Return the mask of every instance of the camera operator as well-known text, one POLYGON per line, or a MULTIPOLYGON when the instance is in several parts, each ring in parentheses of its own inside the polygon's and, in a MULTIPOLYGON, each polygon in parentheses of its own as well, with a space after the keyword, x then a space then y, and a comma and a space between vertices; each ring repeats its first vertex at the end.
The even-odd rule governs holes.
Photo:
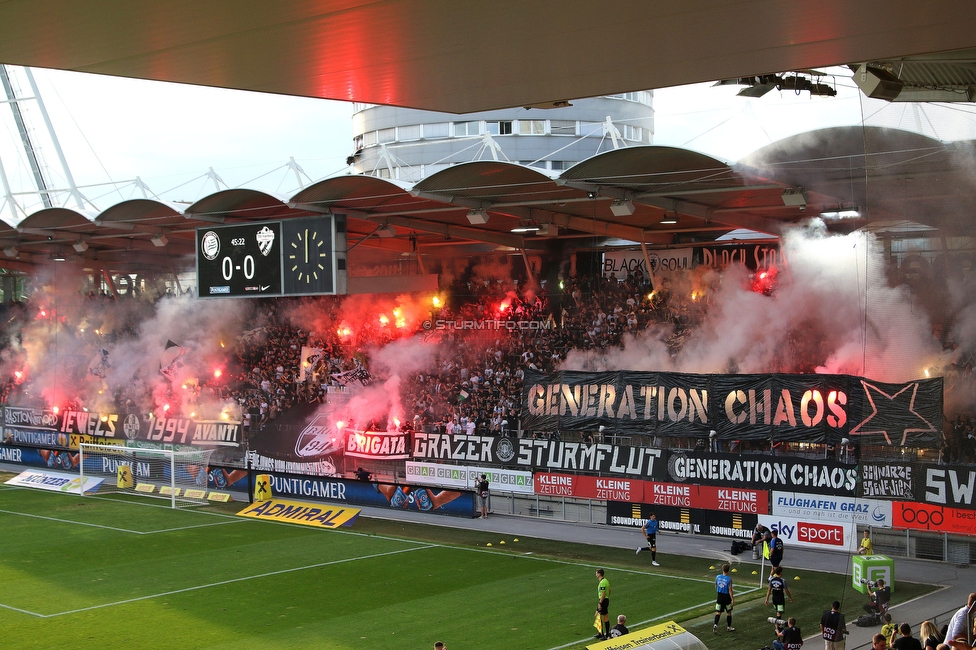
POLYGON ((846 623, 844 615, 840 610, 840 605, 839 601, 833 601, 830 611, 825 611, 822 617, 820 625, 822 636, 825 641, 825 650, 845 650, 845 637, 847 633, 846 623))
POLYGON ((867 581, 863 581, 867 588, 871 601, 862 608, 869 614, 877 613, 882 615, 887 611, 890 604, 890 600, 891 592, 890 587, 886 585, 884 579, 880 579, 875 582, 867 581))
MULTIPOLYGON (((796 621, 795 617, 790 617, 786 622, 786 627, 782 627, 780 623, 775 624, 777 639, 773 641, 773 646, 775 650, 799 650, 803 644, 803 640, 801 631, 796 625, 796 621)), ((769 619, 782 622, 781 619, 769 619)))

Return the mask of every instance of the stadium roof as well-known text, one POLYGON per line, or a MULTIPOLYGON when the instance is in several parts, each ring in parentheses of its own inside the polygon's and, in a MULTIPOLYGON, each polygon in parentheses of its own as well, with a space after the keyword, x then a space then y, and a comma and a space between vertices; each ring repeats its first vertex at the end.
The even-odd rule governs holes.
POLYGON ((60 207, 35 212, 15 227, 0 223, 0 266, 22 271, 65 256, 89 266, 122 271, 172 271, 192 267, 195 228, 215 224, 285 219, 315 214, 338 214, 347 216, 349 248, 361 245, 398 254, 424 253, 425 247, 478 245, 477 251, 545 249, 555 240, 570 240, 577 245, 598 245, 614 239, 659 246, 708 243, 742 228, 776 237, 784 227, 823 213, 849 211, 851 219, 827 219, 828 227, 843 232, 869 223, 912 223, 939 229, 943 235, 970 234, 971 220, 966 207, 976 204, 976 147, 971 143, 946 144, 917 134, 875 127, 841 127, 812 132, 769 145, 735 165, 692 151, 664 146, 639 146, 610 151, 581 162, 555 178, 531 168, 507 162, 481 161, 452 166, 413 185, 362 175, 344 175, 322 180, 287 198, 247 189, 217 191, 188 206, 143 199, 125 201, 95 216, 60 207))
POLYGON ((899 59, 899 70, 908 64, 912 84, 972 84, 971 55, 928 57, 914 66, 912 56, 976 48, 976 6, 968 0, 931 0, 921 5, 911 0, 782 0, 778 2, 742 2, 738 0, 695 0, 678 4, 635 0, 535 2, 488 1, 326 0, 318 2, 237 0, 128 2, 121 0, 9 0, 0 3, 0 59, 2 63, 462 113, 508 107, 551 106, 577 98, 822 67, 899 59))
MULTIPOLYGON (((547 107, 577 98, 720 79, 763 85, 758 75, 844 64, 872 63, 875 70, 900 72, 916 92, 976 96, 976 4, 965 0, 932 0, 923 11, 911 0, 740 2, 733 0, 694 1, 677 6, 639 1, 534 3, 377 0, 266 3, 220 0, 204 3, 167 0, 144 4, 107 0, 10 0, 0 3, 0 62, 4 63, 456 112, 518 106, 547 107)), ((667 147, 633 147, 602 154, 578 164, 557 178, 509 163, 475 162, 448 168, 412 186, 365 176, 344 176, 323 180, 288 198, 242 189, 220 191, 187 206, 145 199, 126 201, 95 216, 57 207, 32 214, 14 228, 0 223, 0 267, 30 272, 37 264, 68 257, 97 268, 125 271, 184 269, 192 265, 194 228, 209 224, 287 218, 325 212, 348 215, 349 245, 408 255, 434 245, 481 251, 546 247, 556 238, 590 246, 617 239, 659 245, 709 242, 742 228, 774 235, 784 226, 823 211, 858 215, 830 225, 838 231, 873 224, 908 223, 944 229, 942 234, 971 234, 973 143, 952 145, 889 129, 854 127, 807 134, 769 145, 734 166, 695 152, 667 147)))

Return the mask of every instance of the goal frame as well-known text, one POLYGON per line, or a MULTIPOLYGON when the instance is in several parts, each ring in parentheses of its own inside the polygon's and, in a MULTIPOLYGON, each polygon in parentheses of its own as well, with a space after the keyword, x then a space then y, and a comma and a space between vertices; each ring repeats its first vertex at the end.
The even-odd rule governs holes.
MULTIPOLYGON (((158 460, 163 459, 168 463, 169 473, 169 479, 167 485, 170 489, 169 501, 171 509, 177 509, 177 489, 182 490, 183 486, 177 483, 177 458, 187 458, 200 459, 202 453, 204 460, 198 463, 203 466, 205 472, 209 464, 209 459, 213 450, 179 451, 168 449, 138 448, 116 445, 92 443, 79 443, 79 477, 84 487, 85 473, 85 463, 86 451, 95 452, 99 454, 136 457, 140 455, 153 456, 158 460)), ((85 496, 83 486, 80 495, 85 496)), ((145 495, 158 498, 156 495, 145 495)), ((99 478, 106 478, 99 474, 99 478)), ((157 478, 156 483, 160 482, 157 478)))

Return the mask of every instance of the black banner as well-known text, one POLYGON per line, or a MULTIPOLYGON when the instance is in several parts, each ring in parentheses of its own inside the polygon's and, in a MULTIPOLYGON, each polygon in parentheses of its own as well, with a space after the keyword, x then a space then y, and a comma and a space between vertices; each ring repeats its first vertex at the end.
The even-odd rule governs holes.
POLYGON ((602 372, 565 371, 548 375, 527 371, 522 396, 522 423, 529 430, 598 430, 601 425, 615 433, 704 438, 711 436, 723 440, 782 441, 839 444, 845 437, 853 443, 934 448, 940 445, 942 420, 943 378, 924 379, 902 384, 888 384, 848 375, 706 375, 628 371, 602 372))
POLYGON ((824 460, 754 454, 685 453, 670 452, 667 461, 667 481, 700 485, 731 486, 767 490, 779 489, 842 496, 854 496, 858 473, 855 466, 824 460))
POLYGON ((901 463, 864 462, 859 467, 857 497, 876 498, 891 500, 915 500, 915 467, 909 464, 901 463))
POLYGON ((684 532, 704 535, 750 539, 758 519, 758 515, 747 513, 736 513, 695 508, 683 508, 671 506, 656 506, 609 501, 606 508, 608 525, 618 525, 640 528, 652 512, 657 516, 660 531, 684 532))
POLYGON ((912 500, 936 505, 967 509, 976 509, 976 470, 967 466, 948 466, 916 465, 915 498, 912 500))
POLYGON ((50 444, 41 445, 44 438, 43 432, 55 432, 65 434, 63 445, 60 441, 56 446, 69 446, 70 436, 90 436, 102 439, 152 442, 152 443, 209 447, 240 447, 242 443, 241 422, 225 420, 198 420, 182 418, 157 418, 131 413, 99 413, 80 410, 63 410, 59 412, 52 410, 5 406, 3 410, 4 436, 15 444, 54 446, 50 444))
POLYGON ((662 480, 665 473, 662 461, 666 453, 659 449, 607 444, 568 442, 545 439, 517 439, 495 436, 462 435, 415 432, 413 436, 412 457, 416 460, 442 460, 461 463, 496 465, 541 471, 566 471, 662 480))

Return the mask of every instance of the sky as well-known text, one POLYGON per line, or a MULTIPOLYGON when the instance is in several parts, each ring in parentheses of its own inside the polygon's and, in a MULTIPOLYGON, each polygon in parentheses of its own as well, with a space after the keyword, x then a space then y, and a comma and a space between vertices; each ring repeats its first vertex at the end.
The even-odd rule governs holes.
MULTIPOLYGON (((118 202, 143 195, 131 182, 138 176, 157 198, 189 203, 217 190, 217 185, 205 176, 211 168, 229 187, 250 187, 287 197, 301 189, 294 172, 285 168, 292 157, 304 172, 304 184, 349 171, 344 159, 353 152, 351 103, 128 79, 34 68, 34 76, 75 181, 94 205, 88 208, 95 213, 118 202)), ((837 69, 821 81, 837 88, 838 96, 831 98, 775 90, 760 98, 737 97, 740 87, 700 84, 654 91, 655 125, 654 144, 687 148, 733 162, 763 146, 803 131, 829 126, 874 123, 922 131, 944 140, 976 135, 971 107, 950 109, 924 105, 895 105, 862 98, 846 69, 837 69)), ((0 109, 0 162, 14 192, 32 185, 26 158, 20 153, 19 138, 8 110, 0 109)), ((23 105, 43 159, 59 186, 67 185, 37 109, 30 103, 23 105)), ((21 68, 10 68, 24 95, 31 94, 21 68)), ((15 223, 8 205, 2 206, 0 218, 15 223)), ((36 203, 29 213, 41 207, 37 198, 21 198, 36 203)))

